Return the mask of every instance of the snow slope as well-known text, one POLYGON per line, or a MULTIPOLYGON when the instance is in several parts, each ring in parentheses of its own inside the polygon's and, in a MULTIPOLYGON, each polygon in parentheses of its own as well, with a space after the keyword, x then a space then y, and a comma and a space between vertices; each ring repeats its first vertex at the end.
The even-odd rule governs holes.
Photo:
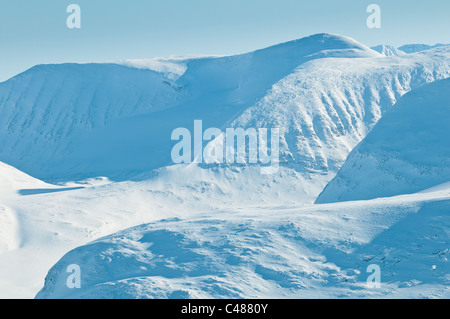
POLYGON ((0 110, 3 115, 0 119, 1 135, 0 139, 1 151, 1 160, 10 164, 39 178, 46 177, 54 172, 64 180, 60 171, 55 171, 57 167, 73 167, 73 162, 69 163, 69 157, 76 157, 84 150, 66 150, 73 141, 73 136, 106 125, 117 118, 141 114, 164 108, 176 98, 176 91, 163 75, 150 70, 140 70, 112 64, 65 64, 63 65, 43 65, 37 66, 5 82, 0 85, 0 110))
MULTIPOLYGON (((230 125, 234 127, 279 127, 281 132, 280 149, 280 164, 298 172, 311 181, 308 185, 318 185, 325 187, 317 177, 327 176, 328 180, 332 178, 344 162, 351 150, 361 141, 377 122, 396 102, 402 95, 435 80, 449 77, 449 48, 431 50, 423 53, 398 57, 344 58, 331 58, 314 60, 300 66, 290 74, 272 86, 265 96, 244 111, 230 125)), ((310 193, 310 197, 320 195, 310 193)), ((306 203, 310 198, 304 198, 306 203)))
MULTIPOLYGON (((43 223, 34 220, 44 220, 48 224, 53 224, 52 215, 45 209, 56 203, 45 202, 40 208, 38 212, 34 211, 30 201, 24 195, 54 193, 72 188, 47 184, 31 177, 10 166, 0 162, 0 283, 0 298, 31 298, 33 290, 40 286, 42 273, 51 261, 47 256, 46 247, 49 253, 54 253, 53 248, 48 246, 56 243, 46 240, 57 232, 50 232, 45 227, 41 227, 43 223), (39 237, 33 237, 33 233, 38 233, 39 237), (22 205, 23 211, 19 209, 22 205)), ((66 251, 67 245, 59 252, 60 254, 66 251)))
POLYGON ((0 124, 0 142, 1 148, 0 159, 40 179, 64 181, 99 176, 114 178, 127 172, 143 171, 164 166, 170 162, 170 134, 176 127, 187 127, 199 116, 208 124, 220 127, 229 119, 258 98, 278 80, 306 61, 317 58, 321 53, 331 56, 372 56, 374 52, 350 39, 336 36, 319 35, 243 55, 228 57, 180 59, 180 69, 186 64, 186 71, 176 69, 175 62, 159 63, 167 67, 152 67, 158 71, 112 64, 79 64, 41 65, 0 84, 0 111, 3 115, 0 124), (175 73, 179 78, 173 81, 175 73))
MULTIPOLYGON (((200 169, 194 165, 180 165, 163 168, 144 177, 139 181, 112 182, 105 180, 93 180, 56 186, 47 184, 19 185, 9 188, 8 194, 2 193, 0 206, 7 208, 7 214, 1 214, 9 222, 0 224, 2 228, 0 246, 9 246, 8 253, 4 250, 0 253, 0 298, 33 298, 42 287, 48 270, 68 251, 86 243, 126 228, 166 218, 188 218, 194 212, 215 215, 230 207, 244 210, 248 207, 264 205, 298 205, 298 198, 304 196, 305 190, 303 186, 306 182, 300 175, 282 167, 277 175, 261 175, 259 170, 239 168, 231 169, 200 169), (278 185, 276 190, 271 185, 278 185)), ((314 185, 312 192, 317 193, 322 189, 314 185)))
POLYGON ((394 108, 383 117, 369 134, 352 152, 338 174, 327 186, 318 198, 316 203, 325 203, 352 200, 369 199, 416 192, 447 181, 450 179, 450 128, 448 124, 450 120, 450 80, 446 79, 428 85, 420 89, 414 90, 403 97, 394 108))
POLYGON ((30 188, 34 187, 35 188, 47 186, 46 184, 27 175, 10 166, 0 162, 0 254, 19 248, 20 244, 19 223, 17 217, 11 208, 3 205, 4 199, 14 194, 14 190, 18 189, 19 187, 30 188))
POLYGON ((450 189, 446 186, 438 191, 363 202, 352 202, 329 205, 310 205, 302 207, 261 207, 239 211, 231 209, 217 214, 196 214, 187 219, 172 218, 124 230, 70 251, 51 269, 37 298, 306 298, 360 298, 364 297, 415 298, 446 298, 450 297, 448 215, 450 207, 450 189), (381 289, 369 289, 366 285, 367 267, 374 263, 381 267, 381 289), (66 286, 68 265, 79 264, 81 271, 81 289, 71 289, 66 286))

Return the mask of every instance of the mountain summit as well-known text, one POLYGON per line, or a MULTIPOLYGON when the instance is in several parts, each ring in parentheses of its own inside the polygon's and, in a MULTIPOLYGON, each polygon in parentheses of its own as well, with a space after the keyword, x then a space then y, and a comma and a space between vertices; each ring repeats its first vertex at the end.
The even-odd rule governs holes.
POLYGON ((124 180, 171 164, 171 132, 178 127, 191 129, 195 120, 201 119, 205 127, 279 128, 281 133, 280 147, 281 165, 308 180, 319 178, 321 187, 336 173, 352 148, 367 134, 386 110, 390 108, 400 96, 412 89, 445 77, 450 73, 448 50, 436 55, 431 49, 426 55, 385 58, 376 52, 350 38, 327 34, 319 34, 240 55, 166 60, 166 65, 151 69, 113 64, 69 64, 37 66, 5 82, 0 84, 0 160, 42 180, 54 182, 63 182, 101 176, 116 180, 124 180))

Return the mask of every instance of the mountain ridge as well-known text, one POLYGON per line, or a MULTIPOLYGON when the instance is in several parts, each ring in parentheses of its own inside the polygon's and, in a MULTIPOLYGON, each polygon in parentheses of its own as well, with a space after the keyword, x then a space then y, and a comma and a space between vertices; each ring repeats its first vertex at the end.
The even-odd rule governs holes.
MULTIPOLYGON (((111 64, 55 65, 36 67, 0 85, 0 110, 4 115, 0 120, 2 131, 0 135, 0 159, 42 180, 57 182, 101 176, 118 179, 124 171, 127 175, 138 174, 170 164, 170 145, 155 140, 156 136, 170 138, 171 131, 177 127, 191 127, 194 119, 202 118, 206 127, 224 127, 237 124, 248 127, 245 120, 255 107, 264 108, 269 99, 284 99, 274 93, 287 78, 300 82, 296 84, 290 83, 288 91, 300 89, 305 85, 324 87, 312 77, 294 79, 299 70, 315 63, 334 74, 343 73, 348 61, 357 72, 355 61, 366 61, 367 77, 363 82, 371 81, 370 63, 378 63, 379 54, 349 38, 324 34, 320 34, 237 56, 206 58, 195 58, 182 61, 176 77, 167 77, 167 70, 160 72, 111 64), (336 59, 336 67, 327 62, 336 59), (167 119, 165 126, 161 119, 167 119), (127 159, 125 152, 131 152, 127 159)), ((371 85, 360 93, 369 92, 367 101, 347 97, 348 88, 334 89, 335 83, 330 83, 319 93, 317 107, 342 116, 336 115, 321 125, 329 131, 329 126, 342 127, 343 120, 358 123, 360 115, 350 109, 365 104, 379 103, 384 105, 371 107, 363 112, 376 121, 384 110, 392 105, 397 97, 410 89, 410 82, 415 86, 448 76, 449 70, 446 52, 440 57, 433 57, 431 50, 422 59, 393 61, 385 66, 394 70, 403 63, 404 75, 384 80, 395 88, 380 88, 392 92, 386 100, 377 102, 379 89, 371 85), (344 110, 332 110, 327 104, 333 100, 344 110)), ((283 151, 285 160, 305 148, 314 153, 315 146, 306 145, 299 149, 295 145, 302 134, 298 133, 282 138, 293 142, 285 142, 283 151)), ((371 124, 366 128, 359 128, 360 132, 352 132, 349 146, 342 145, 342 155, 332 161, 342 162, 347 153, 370 129, 371 124)), ((303 130, 314 136, 320 148, 324 141, 308 128, 312 120, 308 119, 303 130)), ((255 119, 251 122, 258 127, 264 123, 266 127, 281 124, 275 119, 266 122, 255 119)), ((328 156, 322 153, 316 163, 320 166, 327 161, 328 156)), ((294 118, 309 116, 299 109, 294 111, 294 118)), ((262 118, 271 119, 266 113, 262 118)))
POLYGON ((329 183, 319 196, 315 203, 326 203, 349 200, 364 200, 380 197, 386 197, 415 192, 446 182, 450 179, 449 163, 450 149, 446 136, 450 136, 448 125, 450 118, 450 78, 435 82, 406 94, 393 109, 388 112, 360 144, 352 151, 336 177, 329 183))

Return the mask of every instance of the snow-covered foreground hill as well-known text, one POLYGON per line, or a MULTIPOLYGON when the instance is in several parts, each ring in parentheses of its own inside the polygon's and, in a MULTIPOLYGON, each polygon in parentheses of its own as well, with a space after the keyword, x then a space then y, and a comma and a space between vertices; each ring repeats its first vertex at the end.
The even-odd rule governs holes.
MULTIPOLYGON (((5 176, 26 176, 28 182, 13 184, 5 181, 0 197, 0 204, 4 209, 0 211, 1 224, 0 279, 1 285, 0 298, 22 297, 31 298, 42 288, 47 272, 67 251, 94 240, 126 228, 166 218, 189 218, 192 214, 202 213, 214 216, 231 207, 243 209, 264 205, 299 205, 298 197, 305 193, 300 175, 282 167, 277 175, 261 175, 258 169, 202 169, 194 165, 180 165, 164 168, 140 181, 111 182, 103 179, 95 179, 57 186, 41 182, 23 174, 11 167, 4 165, 8 170, 8 175, 3 171, 0 177, 0 186, 5 176), (278 191, 270 191, 271 184, 279 184, 278 191)), ((313 192, 321 192, 318 187, 313 192)))
POLYGON ((373 297, 408 298, 448 298, 450 294, 449 235, 450 187, 445 185, 437 190, 418 194, 358 202, 350 202, 331 205, 285 206, 268 206, 225 211, 212 214, 194 214, 188 219, 172 218, 124 230, 75 249, 64 256, 50 271, 38 298, 303 298, 350 298, 373 297), (381 267, 381 288, 367 288, 366 283, 368 266, 374 264, 381 267), (68 289, 68 267, 74 264, 81 268, 81 289, 68 289))

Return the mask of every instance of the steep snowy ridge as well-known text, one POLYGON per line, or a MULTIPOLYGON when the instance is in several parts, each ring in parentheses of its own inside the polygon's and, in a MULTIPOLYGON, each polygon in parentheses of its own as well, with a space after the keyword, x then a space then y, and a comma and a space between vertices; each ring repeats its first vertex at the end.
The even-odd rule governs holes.
POLYGON ((415 90, 405 95, 393 109, 383 117, 369 134, 349 156, 342 168, 317 199, 317 203, 325 203, 349 200, 360 200, 392 196, 401 194, 412 193, 446 182, 450 179, 450 144, 448 138, 450 134, 450 80, 446 79, 428 85, 420 89, 415 90))
POLYGON ((387 45, 377 45, 379 46, 372 47, 370 48, 386 56, 397 56, 406 54, 406 53, 395 47, 387 45))
POLYGON ((101 176, 116 180, 125 180, 135 175, 171 164, 171 132, 178 127, 192 128, 194 119, 202 119, 205 127, 280 127, 282 134, 282 164, 302 173, 307 180, 317 173, 333 176, 349 152, 366 134, 386 110, 390 108, 400 96, 414 88, 450 75, 449 59, 450 49, 443 48, 403 57, 385 57, 349 38, 334 35, 321 34, 237 56, 173 59, 147 65, 155 70, 143 69, 143 62, 135 64, 136 68, 110 64, 62 65, 39 66, 0 85, 0 110, 5 116, 1 118, 0 159, 39 179, 62 182, 101 176))
POLYGON ((390 109, 403 94, 430 82, 450 76, 450 48, 430 50, 426 53, 395 57, 336 59, 331 58, 311 61, 300 66, 292 73, 275 84, 269 92, 253 106, 245 110, 231 125, 239 127, 279 127, 281 131, 281 164, 303 173, 307 176, 321 174, 334 174, 340 167, 348 154, 373 127, 385 112, 390 109))
POLYGON ((78 133, 105 126, 114 119, 122 117, 146 113, 164 108, 176 99, 177 92, 163 76, 150 70, 140 70, 117 65, 101 64, 65 64, 61 65, 44 65, 38 66, 5 82, 0 85, 0 125, 1 129, 0 142, 1 147, 0 156, 2 160, 38 177, 43 177, 39 170, 46 162, 50 167, 62 157, 66 160, 68 155, 65 151, 74 136, 78 133))
POLYGON ((298 66, 308 61, 325 57, 377 57, 377 53, 349 38, 322 34, 282 44, 239 56, 208 58, 195 58, 179 61, 181 69, 185 64, 186 70, 175 80, 162 68, 158 72, 115 65, 103 64, 38 66, 0 85, 0 111, 5 115, 2 119, 0 141, 2 148, 0 159, 40 179, 64 181, 99 176, 121 179, 125 173, 139 173, 170 164, 170 134, 176 127, 191 127, 194 119, 202 119, 207 126, 222 127, 258 100, 278 81, 289 74, 298 66))

